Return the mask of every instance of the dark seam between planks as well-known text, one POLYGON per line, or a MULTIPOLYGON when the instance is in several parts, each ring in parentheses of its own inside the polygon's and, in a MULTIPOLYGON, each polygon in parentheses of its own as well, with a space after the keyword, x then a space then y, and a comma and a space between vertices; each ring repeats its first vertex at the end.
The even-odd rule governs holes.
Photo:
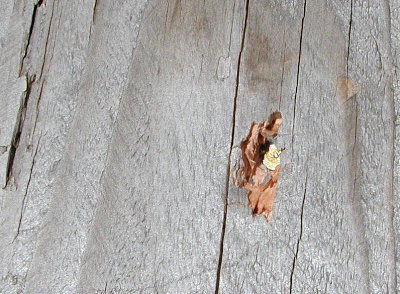
POLYGON ((290 279, 289 293, 291 294, 292 293, 293 281, 294 273, 298 256, 299 249, 301 240, 302 239, 303 229, 303 222, 304 208, 307 190, 308 174, 307 172, 306 174, 304 190, 303 198, 302 202, 300 220, 300 231, 296 246, 296 251, 293 259, 291 272, 290 279))
MULTIPOLYGON (((394 169, 396 165, 395 163, 396 159, 396 127, 395 120, 396 116, 395 97, 393 90, 392 93, 392 118, 393 116, 392 123, 393 123, 392 127, 391 158, 390 181, 391 188, 390 190, 391 196, 390 198, 392 202, 391 219, 391 228, 393 235, 393 247, 394 269, 394 282, 395 292, 399 288, 397 276, 399 273, 395 270, 397 269, 398 257, 397 247, 398 241, 397 235, 395 231, 396 226, 395 225, 395 215, 396 211, 395 206, 395 176, 394 169)), ((392 82, 393 85, 393 79, 392 82)))
MULTIPOLYGON (((35 81, 36 77, 35 75, 28 79, 28 74, 26 74, 27 83, 27 87, 22 108, 20 112, 18 120, 16 124, 18 124, 18 128, 16 134, 11 143, 10 152, 9 157, 7 161, 6 178, 6 186, 7 186, 12 174, 13 166, 17 147, 18 147, 21 134, 25 118, 25 116, 28 100, 29 100, 33 82, 35 81)), ((22 57, 20 64, 19 76, 21 77, 23 74, 24 63, 28 53, 28 49, 30 45, 37 14, 37 9, 43 4, 43 0, 39 0, 33 7, 32 16, 28 35, 27 42, 24 49, 24 54, 22 57)))
POLYGON ((96 19, 97 12, 97 8, 98 0, 94 0, 92 17, 92 21, 89 28, 89 40, 92 34, 92 29, 95 23, 96 19))
MULTIPOLYGON (((349 66, 349 61, 350 51, 351 39, 353 16, 353 0, 351 0, 350 5, 351 5, 350 10, 349 31, 348 29, 348 43, 346 61, 346 76, 348 80, 349 66)), ((346 99, 348 96, 346 92, 346 94, 346 99)))
POLYGON ((37 14, 37 9, 42 5, 43 1, 44 0, 39 0, 34 6, 32 14, 31 22, 29 30, 28 39, 25 47, 24 54, 21 60, 19 75, 22 76, 23 67, 25 58, 26 58, 30 44, 34 26, 37 14))
POLYGON ((299 55, 297 67, 297 71, 296 84, 294 101, 293 112, 292 131, 292 147, 293 149, 294 137, 294 132, 296 113, 296 106, 298 90, 300 72, 301 56, 302 52, 303 36, 304 24, 306 12, 307 0, 304 0, 303 13, 301 25, 300 39, 299 42, 299 55))
POLYGON ((230 56, 231 50, 232 38, 232 34, 234 21, 235 13, 236 2, 235 0, 233 4, 232 19, 230 31, 229 44, 228 56, 230 56))
POLYGON ((19 114, 18 115, 18 119, 16 123, 17 126, 18 124, 18 129, 16 130, 15 137, 13 138, 11 143, 9 156, 7 161, 6 176, 6 186, 7 186, 12 176, 12 172, 17 148, 18 148, 25 119, 27 104, 30 97, 31 90, 35 77, 34 77, 30 80, 29 81, 27 75, 26 77, 27 86, 26 88, 24 100, 22 107, 19 114))
POLYGON ((225 187, 224 208, 223 221, 221 235, 220 244, 220 248, 218 264, 216 276, 216 283, 215 294, 219 294, 219 287, 223 256, 223 249, 225 233, 226 228, 227 212, 227 208, 230 174, 231 158, 233 145, 234 141, 235 131, 236 111, 238 94, 239 90, 240 72, 242 54, 244 50, 245 40, 247 28, 250 0, 246 0, 245 14, 244 19, 244 23, 241 41, 241 45, 238 58, 236 77, 236 85, 235 89, 233 105, 232 122, 232 129, 230 147, 227 166, 225 187))
POLYGON ((286 52, 286 43, 285 39, 286 35, 286 31, 284 27, 283 41, 284 43, 284 49, 282 55, 282 60, 283 60, 282 64, 281 77, 280 88, 279 105, 278 110, 280 111, 281 106, 282 94, 283 88, 283 84, 285 69, 285 62, 284 60, 286 52))
POLYGON ((46 62, 46 58, 48 49, 48 44, 51 30, 54 13, 54 3, 53 1, 51 12, 50 20, 47 34, 46 38, 45 47, 41 69, 39 77, 39 80, 41 80, 44 68, 46 62))
POLYGON ((386 0, 386 13, 388 22, 389 40, 389 45, 391 72, 391 90, 390 88, 391 98, 392 131, 391 146, 392 147, 391 154, 391 167, 390 171, 391 175, 390 179, 391 191, 390 189, 392 205, 391 216, 391 229, 393 233, 393 247, 394 269, 394 291, 399 290, 400 286, 398 283, 398 276, 400 273, 397 272, 398 256, 397 245, 399 240, 398 239, 399 233, 396 234, 395 227, 396 229, 395 220, 396 211, 395 204, 396 203, 395 196, 395 187, 396 183, 394 169, 396 165, 396 126, 396 105, 394 87, 394 82, 396 78, 397 74, 397 68, 393 56, 392 31, 391 2, 386 0))
POLYGON ((94 24, 96 19, 97 9, 98 0, 95 0, 94 3, 93 10, 92 19, 92 23, 94 24))
POLYGON ((21 209, 18 226, 17 228, 17 232, 12 242, 13 243, 19 235, 22 222, 23 215, 25 203, 30 185, 33 171, 34 166, 36 161, 36 157, 41 139, 41 135, 38 140, 36 148, 33 156, 32 163, 30 170, 29 177, 27 184, 22 202, 21 209))
MULTIPOLYGON (((303 13, 301 25, 300 39, 299 42, 299 57, 297 67, 297 71, 296 84, 294 102, 293 112, 292 133, 292 148, 293 150, 294 136, 294 132, 296 113, 296 107, 298 88, 300 72, 301 56, 302 52, 303 36, 304 24, 306 13, 307 2, 308 1, 304 0, 303 13)), ((308 175, 306 171, 305 187, 304 192, 301 209, 300 228, 300 232, 298 240, 296 246, 296 251, 293 259, 291 273, 290 278, 289 293, 292 293, 293 284, 293 280, 296 263, 298 255, 300 243, 302 237, 303 229, 303 216, 305 200, 307 188, 307 183, 308 175)))
POLYGON ((34 135, 36 131, 37 123, 39 116, 39 106, 42 96, 43 89, 45 80, 42 80, 41 83, 41 85, 38 97, 36 104, 36 115, 34 125, 31 133, 30 142, 32 142, 34 135))
POLYGON ((391 101, 391 113, 392 119, 391 121, 392 125, 391 148, 392 146, 391 155, 390 183, 391 217, 391 227, 393 243, 394 273, 394 291, 399 290, 400 286, 398 283, 398 276, 400 273, 397 272, 398 256, 397 246, 398 242, 398 232, 396 235, 395 214, 396 216, 395 184, 396 183, 394 170, 396 166, 396 109, 396 105, 394 87, 394 82, 396 78, 397 74, 397 68, 393 56, 392 33, 391 27, 392 25, 391 10, 390 1, 385 2, 386 6, 386 13, 388 22, 389 40, 389 55, 391 68, 391 83, 390 87, 391 101))
MULTIPOLYGON (((359 185, 358 182, 359 176, 358 171, 360 162, 359 161, 359 153, 360 151, 356 148, 358 139, 358 131, 359 121, 358 117, 359 113, 359 105, 357 101, 357 94, 351 97, 348 97, 348 87, 346 86, 346 102, 352 99, 354 100, 353 104, 353 108, 355 112, 354 133, 354 138, 351 159, 350 163, 353 168, 353 185, 351 191, 351 205, 354 212, 355 206, 356 196, 358 192, 359 185)), ((349 63, 351 51, 351 38, 353 30, 353 7, 354 5, 353 0, 350 0, 350 14, 348 34, 348 41, 346 61, 346 72, 347 84, 349 77, 349 63)), ((368 265, 369 263, 369 255, 367 254, 362 265, 362 271, 367 275, 366 281, 367 285, 366 286, 369 293, 370 291, 370 281, 368 265)), ((362 213, 355 213, 354 215, 359 217, 362 224, 365 224, 364 218, 362 212, 363 209, 361 205, 360 209, 362 213)), ((362 230, 362 236, 365 236, 365 228, 363 227, 359 228, 357 225, 357 231, 358 229, 362 230)), ((361 200, 361 194, 359 199, 357 201, 361 200)))

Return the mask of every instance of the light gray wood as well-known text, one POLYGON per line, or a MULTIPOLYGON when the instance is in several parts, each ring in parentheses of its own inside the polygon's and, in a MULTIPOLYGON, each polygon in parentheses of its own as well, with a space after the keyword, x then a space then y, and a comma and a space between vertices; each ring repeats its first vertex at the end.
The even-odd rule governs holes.
MULTIPOLYGON (((297 38, 300 43, 297 94, 282 99, 295 98, 294 104, 285 102, 280 106, 289 128, 284 126, 282 140, 284 145, 291 144, 290 149, 283 157, 284 162, 290 162, 290 173, 282 172, 282 184, 278 192, 275 224, 267 227, 257 219, 244 221, 237 217, 238 211, 246 209, 236 205, 236 201, 245 204, 242 190, 239 197, 230 195, 234 202, 228 208, 227 239, 224 243, 227 270, 223 269, 222 284, 224 291, 237 293, 262 292, 264 288, 277 293, 377 293, 381 291, 396 293, 395 266, 395 231, 392 220, 393 212, 393 144, 394 140, 393 121, 393 95, 388 88, 393 78, 390 67, 390 48, 387 5, 369 7, 366 3, 328 3, 319 1, 305 3, 303 27, 299 22, 294 27, 302 30, 302 39, 297 38), (379 59, 387 56, 386 64, 379 67, 379 59), (287 138, 284 134, 290 132, 293 138, 287 138), (373 45, 376 38, 381 46, 373 45), (380 33, 370 35, 371 30, 380 33), (387 21, 376 22, 379 18, 387 21)), ((282 41, 284 34, 273 34, 270 30, 282 28, 278 19, 271 16, 268 25, 263 26, 265 36, 279 36, 272 41, 273 47, 269 52, 283 52, 282 41)), ((286 6, 261 8, 254 2, 254 10, 249 9, 250 29, 253 11, 256 20, 260 21, 259 11, 272 11, 279 8, 277 15, 290 15, 284 10, 286 6)), ((241 97, 250 97, 252 88, 245 77, 254 75, 254 69, 244 66, 243 71, 243 84, 241 97)), ((249 106, 239 106, 237 125, 240 130, 247 121, 241 118, 255 111, 249 106)), ((272 109, 276 108, 276 86, 265 93, 265 103, 272 109)), ((249 52, 258 40, 253 40, 249 29, 248 48, 249 52)), ((265 68, 273 69, 276 63, 275 58, 265 68)), ((259 117, 264 112, 260 102, 259 117)), ((240 132, 237 144, 244 135, 240 132)), ((265 84, 273 84, 272 78, 265 84)))
MULTIPOLYGON (((15 56, 16 61, 13 67, 15 75, 26 75, 29 89, 25 101, 25 115, 21 125, 21 134, 12 169, 12 176, 5 190, 2 190, 1 233, 3 243, 1 271, 2 277, 0 289, 5 293, 17 293, 23 290, 33 293, 26 284, 28 272, 35 274, 35 270, 31 271, 31 264, 37 248, 39 234, 42 230, 53 195, 51 191, 64 149, 67 136, 77 103, 76 98, 81 82, 81 73, 83 69, 90 30, 92 15, 87 13, 93 12, 93 3, 87 2, 65 3, 49 1, 38 2, 26 1, 16 1, 13 12, 13 21, 18 25, 24 24, 23 35, 18 43, 21 49, 10 52, 10 56, 15 56)), ((8 35, 9 40, 16 36, 8 35)))
POLYGON ((393 171, 393 197, 392 201, 393 209, 392 213, 393 219, 393 228, 395 249, 395 254, 394 258, 396 263, 395 266, 396 291, 400 293, 400 230, 398 229, 400 225, 400 139, 400 79, 399 73, 400 59, 400 51, 399 47, 400 41, 400 8, 396 1, 389 1, 389 14, 388 16, 390 20, 390 38, 391 52, 389 61, 391 61, 392 65, 391 69, 393 74, 392 78, 393 88, 392 94, 394 99, 394 135, 393 146, 394 150, 393 171))
POLYGON ((264 60, 267 71, 264 75, 269 77, 271 69, 275 69, 271 78, 258 83, 259 87, 263 85, 266 91, 254 93, 249 76, 253 77, 256 70, 247 64, 242 68, 243 78, 240 91, 237 123, 239 131, 236 140, 238 144, 246 131, 243 126, 250 124, 248 113, 258 112, 258 121, 274 110, 281 110, 285 122, 278 142, 288 148, 283 157, 283 168, 276 201, 274 224, 268 225, 263 218, 251 218, 243 192, 238 196, 229 195, 234 203, 228 207, 227 239, 224 244, 226 248, 226 265, 233 264, 237 265, 223 272, 222 279, 223 292, 233 292, 237 293, 260 292, 265 289, 278 293, 295 293, 342 292, 342 284, 348 285, 347 293, 361 292, 363 275, 362 270, 356 262, 358 253, 351 237, 352 225, 351 212, 346 204, 352 187, 348 179, 349 167, 345 155, 351 147, 351 142, 334 139, 347 136, 346 118, 350 122, 352 117, 346 117, 342 99, 337 92, 337 81, 346 75, 347 35, 342 25, 331 12, 331 8, 321 1, 313 3, 298 2, 294 12, 290 13, 290 6, 277 3, 273 5, 261 4, 250 1, 249 18, 249 32, 244 55, 260 68, 262 63, 255 60, 254 45, 263 38, 268 39, 269 50, 261 52, 272 52, 264 60), (254 105, 246 103, 247 98, 259 95, 258 109, 254 110, 254 105), (264 17, 266 24, 256 25, 264 15, 263 11, 269 11, 269 17, 264 17), (342 263, 346 269, 339 271, 332 269, 342 263), (244 221, 235 216, 247 213, 248 217, 244 221), (259 31, 257 36, 251 34, 251 27, 259 31), (280 25, 284 14, 287 18, 284 26, 280 25), (347 280, 351 277, 359 281, 353 284, 347 280), (329 34, 320 28, 329 28, 329 34), (234 205, 238 200, 242 205, 234 205), (332 270, 335 275, 328 275, 332 270))
POLYGON ((229 41, 238 38, 240 19, 240 6, 232 2, 213 1, 206 5, 202 2, 160 1, 148 9, 132 59, 129 83, 123 95, 105 170, 99 201, 89 238, 88 247, 83 257, 79 292, 90 292, 103 289, 111 292, 154 293, 213 293, 215 286, 216 270, 218 264, 221 226, 225 188, 227 156, 229 151, 233 104, 232 99, 235 75, 231 74, 234 70, 238 47, 229 41))
POLYGON ((368 277, 367 290, 375 294, 385 288, 388 293, 397 293, 395 262, 396 247, 399 243, 395 241, 395 230, 393 221, 394 195, 393 187, 394 165, 393 161, 395 133, 394 124, 394 97, 392 89, 393 83, 393 63, 391 55, 390 34, 390 8, 388 2, 370 4, 368 8, 362 3, 355 2, 353 6, 353 20, 349 60, 349 74, 360 86, 360 91, 355 98, 358 116, 357 134, 358 164, 356 174, 356 191, 359 196, 363 218, 364 234, 364 244, 368 277))
POLYGON ((132 1, 90 0, 0 1, 2 16, 0 23, 0 184, 6 187, 0 190, 0 293, 396 293, 400 291, 399 195, 400 151, 399 139, 400 80, 398 75, 400 39, 400 9, 397 1, 316 0, 272 1, 239 0, 221 1, 143 0, 132 1), (235 187, 230 176, 240 156, 238 145, 246 135, 251 122, 265 119, 274 110, 282 111, 284 122, 277 144, 285 147, 272 224, 261 217, 252 217, 247 205, 246 192, 235 187))
POLYGON ((89 22, 85 25, 77 23, 77 29, 85 28, 84 32, 77 31, 77 40, 85 36, 83 46, 87 47, 87 57, 84 71, 80 77, 79 86, 75 88, 77 103, 74 118, 69 134, 65 138, 65 149, 62 161, 58 169, 59 173, 55 179, 54 187, 46 193, 49 197, 47 204, 49 210, 42 222, 43 229, 37 238, 32 267, 39 269, 27 276, 26 288, 41 293, 51 289, 55 292, 74 292, 77 284, 81 256, 86 247, 86 240, 98 198, 99 183, 103 173, 110 139, 127 75, 130 59, 138 31, 138 22, 141 18, 143 6, 141 3, 130 4, 114 1, 99 3, 94 2, 85 4, 77 1, 74 8, 66 1, 64 9, 80 10, 88 16, 80 18, 89 22), (48 242, 51 235, 52 242, 48 242), (52 246, 54 242, 59 246, 52 246))

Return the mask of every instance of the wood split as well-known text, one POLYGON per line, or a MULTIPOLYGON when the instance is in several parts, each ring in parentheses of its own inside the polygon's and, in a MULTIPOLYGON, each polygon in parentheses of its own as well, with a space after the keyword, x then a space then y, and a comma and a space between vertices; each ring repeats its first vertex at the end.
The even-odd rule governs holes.
POLYGON ((247 194, 249 206, 252 210, 252 215, 261 214, 265 216, 268 222, 272 222, 272 213, 274 200, 276 191, 280 168, 279 161, 279 156, 283 148, 277 149, 273 143, 272 139, 278 134, 279 128, 282 123, 282 117, 280 112, 271 113, 270 120, 257 123, 253 122, 246 138, 241 142, 240 147, 242 153, 241 157, 242 161, 234 175, 234 181, 235 185, 248 190, 247 194), (276 162, 270 170, 263 164, 263 160, 267 160, 265 154, 271 155, 273 151, 276 162))

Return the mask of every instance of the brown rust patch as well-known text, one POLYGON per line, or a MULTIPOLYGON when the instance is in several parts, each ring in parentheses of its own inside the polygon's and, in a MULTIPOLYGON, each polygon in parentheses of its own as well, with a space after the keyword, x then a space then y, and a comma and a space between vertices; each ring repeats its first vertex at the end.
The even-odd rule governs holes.
POLYGON ((240 146, 242 153, 242 160, 234 176, 234 182, 236 186, 248 189, 248 202, 253 214, 261 214, 265 216, 269 222, 272 220, 272 212, 279 174, 279 164, 275 170, 268 170, 261 165, 263 154, 261 146, 270 138, 276 136, 282 123, 282 115, 278 112, 274 112, 268 121, 263 121, 259 123, 252 123, 247 137, 241 142, 240 146))
POLYGON ((176 19, 179 13, 179 17, 181 15, 182 5, 181 7, 182 3, 181 5, 181 0, 176 0, 175 3, 173 11, 171 18, 171 23, 175 23, 174 22, 176 19))
POLYGON ((260 29, 259 26, 268 23, 268 19, 262 22, 257 20, 255 25, 249 27, 248 32, 248 37, 245 46, 244 64, 245 73, 243 76, 248 91, 255 93, 268 93, 271 95, 271 99, 277 99, 275 93, 280 91, 276 90, 280 87, 282 74, 283 63, 287 61, 292 61, 292 56, 289 56, 286 61, 282 56, 281 41, 276 40, 275 36, 260 29))
POLYGON ((340 78, 336 79, 336 91, 338 95, 339 99, 340 102, 343 103, 355 96, 360 90, 359 84, 353 80, 346 78, 340 78))
POLYGON ((257 88, 262 84, 271 82, 268 77, 270 77, 269 70, 269 53, 271 49, 268 38, 260 32, 253 32, 250 29, 250 36, 251 44, 246 57, 245 62, 248 74, 247 81, 250 88, 257 88))
POLYGON ((295 55, 287 56, 283 56, 285 57, 281 59, 281 63, 297 62, 298 62, 298 61, 300 57, 300 55, 298 54, 293 54, 295 55))

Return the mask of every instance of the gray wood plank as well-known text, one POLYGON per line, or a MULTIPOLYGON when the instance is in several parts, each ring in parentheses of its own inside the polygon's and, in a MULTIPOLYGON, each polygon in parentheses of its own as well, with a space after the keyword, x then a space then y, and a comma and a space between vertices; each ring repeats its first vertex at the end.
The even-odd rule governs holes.
POLYGON ((30 291, 26 286, 27 272, 35 273, 35 266, 31 266, 37 243, 53 196, 51 191, 64 149, 66 139, 76 107, 77 95, 86 54, 89 37, 93 3, 77 1, 65 3, 48 1, 40 3, 35 7, 32 1, 18 1, 14 8, 15 23, 26 22, 25 34, 21 40, 21 49, 12 53, 19 57, 15 66, 15 74, 26 75, 28 80, 28 91, 24 107, 24 118, 21 125, 21 134, 14 161, 11 180, 6 189, 2 191, 1 231, 2 239, 2 255, 1 270, 2 276, 0 289, 6 293, 17 293, 23 290, 30 291), (25 16, 30 12, 30 18, 25 16))
MULTIPOLYGON (((387 17, 381 7, 374 8, 384 22, 364 21, 369 18, 362 14, 366 10, 375 11, 373 7, 367 8, 366 2, 352 8, 350 3, 304 2, 306 14, 302 15, 302 3, 298 3, 298 13, 291 28, 302 29, 302 38, 295 35, 286 42, 300 42, 298 81, 293 95, 282 96, 280 111, 286 120, 281 141, 289 150, 283 155, 284 167, 291 166, 287 173, 282 172, 282 182, 278 189, 275 224, 269 225, 262 218, 251 219, 243 191, 230 190, 231 203, 228 207, 227 236, 224 245, 224 258, 221 281, 222 292, 239 293, 270 291, 280 293, 379 293, 383 291, 395 292, 394 247, 390 207, 391 188, 390 190, 393 144, 392 97, 388 94, 389 77, 385 75, 385 69, 375 67, 373 57, 379 57, 378 48, 362 39, 374 29, 388 36, 387 17), (304 24, 297 20, 304 16, 304 24), (371 115, 375 115, 376 121, 371 121, 371 115), (380 112, 389 114, 381 117, 380 112), (292 138, 286 136, 291 131, 292 138)), ((262 74, 256 85, 263 90, 252 95, 253 85, 247 82, 249 75, 254 76, 257 71, 247 64, 241 69, 242 80, 239 99, 264 95, 264 100, 250 99, 238 107, 236 144, 242 139, 251 120, 260 120, 278 107, 277 98, 277 82, 283 75, 276 70, 272 71, 278 62, 276 57, 264 66, 271 71, 262 74)), ((269 56, 285 50, 282 41, 284 33, 277 34, 281 29, 280 17, 289 15, 284 5, 265 7, 250 0, 249 19, 249 37, 245 48, 246 56, 269 56), (260 38, 254 38, 251 33, 252 27, 266 39, 271 38, 272 48, 266 46, 260 51, 254 44, 260 43, 260 38), (261 11, 270 11, 265 25, 259 25, 261 11), (277 18, 271 11, 276 11, 277 18)), ((388 40, 381 39, 382 44, 389 45, 388 40)), ((260 68, 263 63, 254 61, 260 68)), ((297 78, 295 73, 288 78, 297 78)))
MULTIPOLYGON (((283 135, 279 139, 279 143, 287 146, 290 151, 283 154, 284 171, 290 168, 288 157, 296 146, 290 146, 295 95, 301 30, 301 22, 303 14, 302 3, 291 5, 285 2, 264 3, 249 1, 248 18, 248 26, 245 39, 242 67, 240 69, 240 79, 235 128, 235 143, 237 147, 241 139, 245 137, 252 121, 260 121, 266 119, 272 111, 280 110, 285 118, 281 131, 283 135)), ((292 262, 299 231, 299 212, 301 208, 302 186, 287 185, 293 181, 294 169, 291 173, 283 173, 279 184, 272 226, 267 224, 266 220, 260 217, 252 218, 244 191, 240 191, 232 187, 229 192, 226 232, 221 277, 220 293, 256 293, 267 290, 278 293, 287 293, 292 262), (289 205, 282 205, 289 199, 289 205), (298 196, 294 197, 297 189, 298 196)))
MULTIPOLYGON (((87 58, 77 91, 77 109, 71 129, 66 139, 66 148, 52 189, 48 192, 51 199, 48 212, 43 222, 31 266, 33 270, 28 272, 26 288, 38 293, 49 291, 55 292, 74 293, 79 279, 80 262, 87 243, 87 234, 91 229, 92 221, 99 195, 99 184, 103 174, 110 142, 122 94, 124 90, 130 65, 129 63, 135 44, 146 1, 131 3, 123 1, 104 1, 97 3, 88 3, 85 16, 80 17, 88 22, 84 27, 89 38, 87 58)), ((69 14, 73 14, 80 9, 78 0, 69 14)), ((63 5, 70 5, 66 1, 63 5)))
POLYGON ((23 116, 23 105, 24 105, 27 87, 27 82, 25 77, 21 77, 20 69, 26 47, 25 44, 28 38, 34 3, 28 3, 20 2, 12 4, 1 1, 2 15, 2 19, 0 22, 0 86, 1 90, 0 111, 0 121, 2 127, 0 133, 0 164, 0 187, 5 188, 12 167, 20 123, 23 116))
POLYGON ((152 11, 143 23, 137 48, 133 57, 129 84, 123 96, 110 150, 99 202, 87 250, 83 259, 79 292, 88 292, 107 288, 107 292, 158 293, 214 293, 219 252, 226 178, 232 119, 235 58, 239 46, 230 41, 238 38, 242 8, 238 2, 155 1, 152 11))
POLYGON ((6 146, 6 153, 0 154, 0 183, 7 184, 0 192, 0 293, 400 293, 400 213, 400 151, 399 138, 400 80, 398 75, 400 39, 400 8, 396 0, 374 2, 349 0, 257 1, 251 0, 209 1, 155 0, 29 1, 0 1, 2 16, 0 23, 0 146, 6 146), (246 192, 235 187, 229 178, 240 156, 238 145, 253 121, 262 121, 274 110, 282 111, 284 123, 277 141, 279 146, 286 146, 272 223, 268 224, 262 216, 253 218, 247 205, 246 192), (10 147, 18 141, 10 170, 10 147))
POLYGON ((396 284, 396 292, 400 293, 400 229, 399 231, 400 223, 400 139, 400 120, 399 122, 400 114, 400 77, 399 73, 400 59, 400 7, 397 1, 389 1, 389 5, 390 37, 391 51, 390 58, 393 63, 393 81, 394 113, 394 131, 395 129, 393 144, 394 142, 394 152, 392 176, 393 176, 393 222, 394 234, 395 254, 394 258, 395 262, 395 270, 396 274, 395 278, 396 284))
POLYGON ((375 3, 355 3, 353 5, 353 19, 349 61, 349 73, 360 86, 360 91, 355 98, 358 114, 357 146, 359 155, 358 170, 355 183, 360 201, 360 211, 363 216, 364 236, 365 240, 364 247, 368 270, 368 292, 377 293, 384 291, 388 293, 396 293, 395 246, 395 229, 393 222, 393 191, 394 117, 394 93, 390 90, 393 86, 393 63, 391 59, 389 2, 375 3))

